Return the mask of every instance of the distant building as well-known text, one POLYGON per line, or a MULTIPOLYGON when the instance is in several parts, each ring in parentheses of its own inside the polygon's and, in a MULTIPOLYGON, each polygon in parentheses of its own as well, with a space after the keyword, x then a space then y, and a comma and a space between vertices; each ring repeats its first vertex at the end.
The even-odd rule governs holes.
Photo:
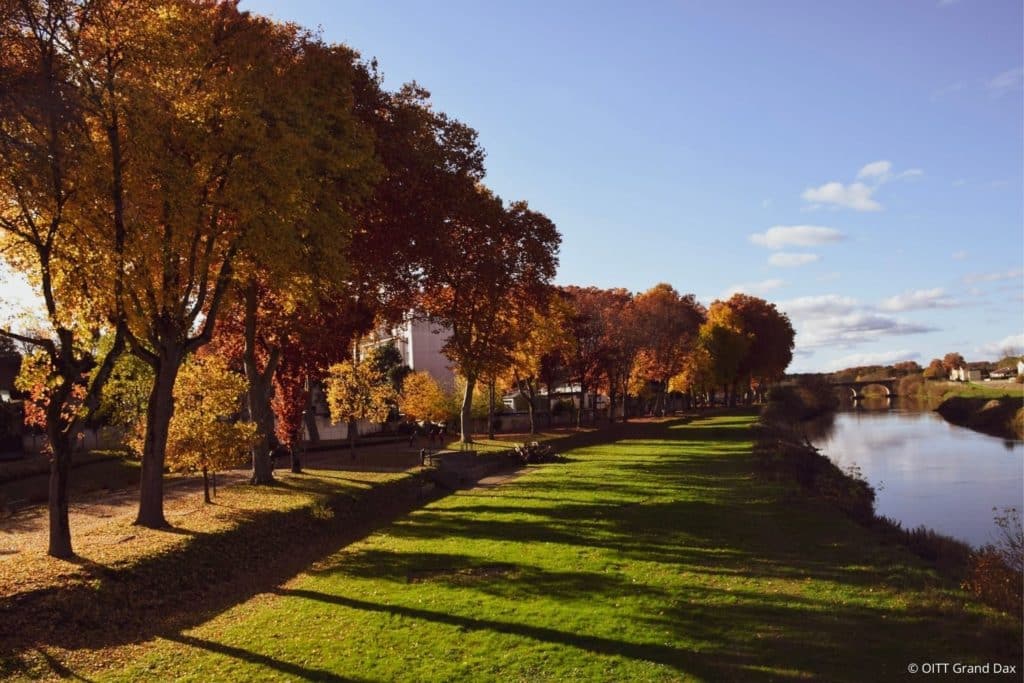
POLYGON ((963 367, 959 367, 952 370, 950 374, 950 380, 953 381, 969 382, 982 381, 985 373, 979 368, 963 367))
POLYGON ((1020 360, 1018 360, 1017 365, 1017 375, 1024 375, 1024 359, 1020 360))
POLYGON ((401 355, 404 363, 414 371, 425 371, 443 386, 451 388, 454 383, 454 372, 448 359, 442 351, 444 345, 451 335, 450 329, 424 318, 410 315, 407 319, 393 326, 380 329, 371 335, 370 340, 363 344, 364 350, 392 342, 401 355))

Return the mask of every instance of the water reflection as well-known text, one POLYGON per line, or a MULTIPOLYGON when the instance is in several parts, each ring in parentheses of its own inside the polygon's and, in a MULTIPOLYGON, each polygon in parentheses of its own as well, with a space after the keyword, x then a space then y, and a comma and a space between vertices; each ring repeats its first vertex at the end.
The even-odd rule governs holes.
POLYGON ((977 545, 994 540, 993 507, 1024 507, 1024 449, 1021 442, 996 438, 951 425, 934 413, 897 401, 895 406, 880 407, 877 399, 838 414, 832 420, 815 423, 808 432, 809 439, 842 468, 857 465, 878 493, 876 509, 881 514, 901 521, 905 527, 926 526, 977 545))

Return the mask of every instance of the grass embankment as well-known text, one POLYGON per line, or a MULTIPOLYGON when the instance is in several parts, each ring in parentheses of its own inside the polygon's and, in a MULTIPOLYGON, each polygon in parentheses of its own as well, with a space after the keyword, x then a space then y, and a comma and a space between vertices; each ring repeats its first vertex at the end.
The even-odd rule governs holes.
MULTIPOLYGON (((714 680, 889 680, 903 677, 911 661, 1020 662, 1020 630, 1015 620, 981 607, 903 548, 886 544, 831 506, 808 500, 789 487, 755 478, 750 426, 754 417, 715 417, 691 423, 636 424, 619 428, 617 442, 601 443, 602 434, 567 452, 568 463, 546 465, 502 486, 461 492, 428 505, 318 563, 297 578, 189 629, 164 631, 151 643, 125 654, 124 647, 94 654, 131 665, 94 672, 104 679, 255 680, 270 677, 327 680, 676 680, 689 677, 714 680)), ((76 669, 83 653, 63 653, 63 665, 76 669)))
POLYGON ((201 491, 166 503, 164 512, 173 527, 159 531, 134 526, 115 501, 91 503, 89 513, 72 522, 77 559, 69 563, 45 556, 45 528, 26 514, 4 522, 4 541, 15 545, 0 557, 0 677, 62 671, 46 653, 66 649, 104 661, 109 648, 151 638, 154 634, 196 623, 259 592, 264 587, 287 579, 335 548, 341 539, 355 540, 379 522, 391 519, 422 503, 423 481, 406 473, 391 473, 309 470, 302 474, 280 473, 277 485, 269 487, 230 486, 220 488, 215 504, 203 505, 201 491))
POLYGON ((923 401, 928 407, 933 408, 951 423, 1003 438, 1024 439, 1024 385, 1013 381, 970 383, 939 381, 924 381, 917 378, 905 378, 900 384, 898 395, 911 399, 923 401))

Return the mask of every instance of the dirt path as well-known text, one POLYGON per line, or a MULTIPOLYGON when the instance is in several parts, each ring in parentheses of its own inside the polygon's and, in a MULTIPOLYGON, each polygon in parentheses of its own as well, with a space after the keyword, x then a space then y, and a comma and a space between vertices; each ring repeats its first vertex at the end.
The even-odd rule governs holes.
MULTIPOLYGON (((358 447, 353 455, 347 448, 313 451, 302 456, 303 468, 381 472, 406 470, 419 465, 418 448, 411 448, 404 442, 358 447)), ((69 520, 74 538, 88 537, 101 526, 106 527, 113 520, 132 521, 138 510, 138 486, 129 488, 85 494, 74 497, 69 505, 69 520)), ((0 563, 16 560, 23 551, 45 549, 48 541, 48 517, 46 505, 33 505, 21 509, 6 519, 0 519, 0 563)), ((203 478, 196 476, 171 475, 165 481, 165 515, 171 526, 176 526, 176 520, 196 512, 202 505, 203 478)), ((218 487, 231 486, 249 481, 250 472, 247 468, 218 473, 216 479, 218 487)), ((283 459, 275 470, 275 477, 286 478, 291 475, 288 461, 283 459)))

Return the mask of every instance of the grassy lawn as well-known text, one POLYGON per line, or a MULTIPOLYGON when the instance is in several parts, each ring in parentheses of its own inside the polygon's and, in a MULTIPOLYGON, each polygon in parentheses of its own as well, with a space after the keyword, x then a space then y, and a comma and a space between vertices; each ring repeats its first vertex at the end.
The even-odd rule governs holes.
POLYGON ((163 633, 151 642, 100 653, 108 668, 80 674, 112 680, 238 680, 297 679, 378 681, 473 680, 818 680, 851 681, 903 679, 909 662, 1021 662, 1018 623, 974 604, 900 547, 881 545, 876 538, 832 509, 806 502, 789 491, 751 478, 750 417, 717 417, 691 423, 652 423, 619 427, 618 441, 601 443, 599 434, 581 436, 565 463, 545 465, 500 486, 461 492, 434 502, 321 561, 296 578, 237 605, 192 628, 163 633))
POLYGON ((1024 385, 1011 381, 966 383, 943 381, 927 381, 922 384, 922 390, 926 399, 937 404, 944 400, 955 396, 969 398, 999 398, 1008 396, 1024 400, 1024 385))
POLYGON ((951 387, 942 398, 957 396, 971 398, 1000 398, 1006 396, 1018 398, 1024 398, 1024 384, 1010 383, 1000 383, 996 384, 986 383, 969 383, 951 387))

